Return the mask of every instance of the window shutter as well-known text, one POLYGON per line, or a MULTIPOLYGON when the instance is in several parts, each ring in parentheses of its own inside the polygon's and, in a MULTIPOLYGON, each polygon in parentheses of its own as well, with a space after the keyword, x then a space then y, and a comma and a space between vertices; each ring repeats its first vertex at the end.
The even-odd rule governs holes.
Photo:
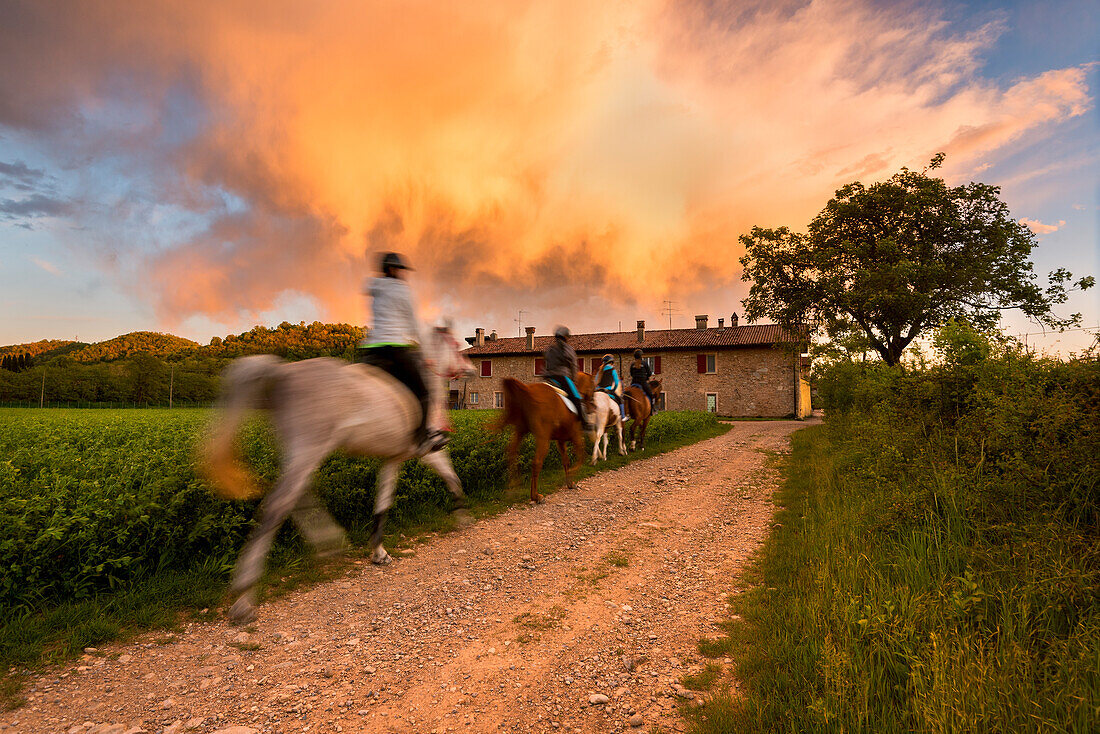
POLYGON ((577 367, 578 372, 584 372, 584 357, 577 357, 576 361, 577 367))
POLYGON ((654 358, 654 368, 653 370, 654 374, 661 374, 661 356, 657 354, 654 358))
POLYGON ((535 375, 538 376, 544 374, 545 370, 545 360, 542 358, 535 358, 535 375))
POLYGON ((482 360, 481 363, 481 372, 480 370, 481 377, 491 377, 492 373, 491 360, 482 360))
POLYGON ((705 354, 698 354, 697 357, 697 370, 699 374, 705 374, 707 366, 707 359, 705 354))

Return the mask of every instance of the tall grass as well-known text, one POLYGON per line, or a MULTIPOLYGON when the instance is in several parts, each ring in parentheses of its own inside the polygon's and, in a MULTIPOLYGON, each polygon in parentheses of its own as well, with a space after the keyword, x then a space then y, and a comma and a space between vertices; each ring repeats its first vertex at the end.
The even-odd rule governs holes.
POLYGON ((718 697, 695 716, 696 731, 914 731, 933 732, 1100 731, 1100 442, 1100 362, 1090 357, 1063 363, 1039 359, 1013 349, 986 345, 985 353, 928 370, 903 371, 847 365, 826 378, 827 423, 795 434, 777 524, 748 578, 752 588, 730 602, 743 621, 727 625, 745 694, 718 697))

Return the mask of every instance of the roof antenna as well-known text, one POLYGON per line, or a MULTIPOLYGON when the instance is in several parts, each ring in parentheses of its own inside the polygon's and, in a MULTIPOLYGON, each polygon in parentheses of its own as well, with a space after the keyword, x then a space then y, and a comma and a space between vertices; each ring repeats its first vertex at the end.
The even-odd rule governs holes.
POLYGON ((669 300, 665 300, 663 312, 668 316, 669 322, 669 330, 672 330, 672 316, 681 312, 679 310, 674 308, 676 302, 669 300))
POLYGON ((523 336, 523 319, 524 315, 528 313, 526 310, 520 309, 517 314, 517 318, 513 320, 517 325, 517 336, 523 336))

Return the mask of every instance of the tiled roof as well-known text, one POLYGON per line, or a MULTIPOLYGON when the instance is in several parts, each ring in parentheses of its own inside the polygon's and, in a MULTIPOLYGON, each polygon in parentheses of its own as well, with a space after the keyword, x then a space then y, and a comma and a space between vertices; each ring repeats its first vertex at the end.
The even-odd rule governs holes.
MULTIPOLYGON (((638 347, 648 351, 710 349, 769 346, 794 341, 779 325, 753 325, 745 326, 700 329, 646 330, 643 342, 637 341, 637 331, 573 335, 568 341, 577 353, 631 352, 638 347)), ((553 343, 554 336, 535 336, 533 351, 526 348, 526 337, 511 337, 486 340, 483 346, 472 346, 462 352, 467 355, 541 354, 553 343)))

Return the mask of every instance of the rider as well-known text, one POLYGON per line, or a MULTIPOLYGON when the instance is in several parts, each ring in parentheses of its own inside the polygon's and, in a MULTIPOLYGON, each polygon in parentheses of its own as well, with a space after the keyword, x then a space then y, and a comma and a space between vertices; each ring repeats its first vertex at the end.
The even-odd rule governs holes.
POLYGON ((623 418, 625 419, 625 409, 620 396, 622 391, 620 379, 613 363, 615 358, 610 354, 605 354, 602 359, 602 365, 599 371, 599 376, 596 389, 607 393, 618 405, 623 418))
POLYGON ((643 359, 643 353, 641 349, 636 349, 633 354, 634 359, 630 367, 631 380, 633 385, 636 385, 643 390, 650 402, 651 408, 651 414, 656 412, 655 400, 650 387, 649 382, 652 376, 652 371, 648 364, 643 359))
POLYGON ((544 354, 545 365, 544 378, 547 382, 555 385, 564 391, 573 403, 583 426, 587 430, 591 430, 593 425, 586 411, 581 397, 574 382, 577 367, 576 363, 577 359, 575 351, 568 343, 570 332, 566 326, 558 326, 554 331, 555 340, 544 354))
POLYGON ((424 364, 418 345, 420 341, 419 324, 413 308, 410 289, 404 278, 403 272, 413 269, 396 253, 383 254, 380 263, 381 277, 370 278, 363 288, 372 300, 373 325, 367 339, 360 342, 359 361, 380 368, 397 379, 414 393, 421 407, 421 417, 414 434, 418 457, 442 449, 446 444, 446 435, 435 430, 429 437, 427 425, 429 413, 429 391, 425 383, 424 364))

